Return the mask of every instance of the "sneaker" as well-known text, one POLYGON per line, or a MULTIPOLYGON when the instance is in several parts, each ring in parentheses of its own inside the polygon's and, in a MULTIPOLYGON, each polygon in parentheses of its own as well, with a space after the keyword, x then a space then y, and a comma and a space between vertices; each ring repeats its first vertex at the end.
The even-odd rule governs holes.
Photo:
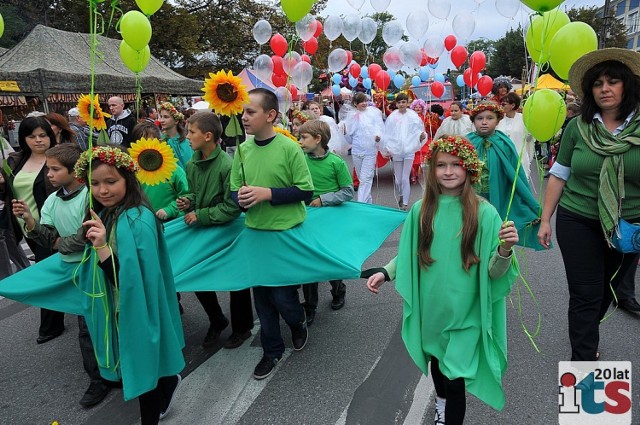
POLYGON ((254 370, 254 378, 257 380, 261 380, 266 378, 271 375, 276 366, 280 359, 281 358, 277 358, 271 359, 265 356, 263 356, 259 363, 256 366, 254 370))
POLYGON ((111 389, 111 387, 107 386, 101 381, 92 381, 90 385, 81 399, 78 403, 83 407, 90 407, 98 404, 104 399, 111 389))
POLYGON ((174 376, 176 377, 175 385, 168 398, 168 400, 164 400, 166 404, 160 411, 160 415, 159 419, 162 419, 167 416, 170 411, 179 387, 180 387, 182 379, 179 374, 174 376))
POLYGON ((233 332, 224 344, 224 348, 229 349, 234 349, 241 346, 252 334, 250 329, 248 332, 242 333, 233 332))
POLYGON ((215 345, 222 331, 229 325, 228 319, 227 321, 221 329, 216 329, 212 326, 210 326, 201 346, 207 348, 211 347, 215 345))
POLYGON ((292 329, 292 340, 293 346, 295 351, 299 351, 303 349, 307 343, 308 337, 308 333, 307 326, 306 322, 292 329))
POLYGON ((308 309, 310 310, 305 310, 305 314, 307 326, 311 326, 314 321, 316 313, 316 311, 312 309, 308 309))
POLYGON ((331 307, 334 310, 338 310, 345 306, 345 294, 340 294, 338 295, 334 295, 332 300, 331 307))
POLYGON ((434 425, 445 425, 445 413, 446 399, 441 398, 436 396, 435 410, 434 425))

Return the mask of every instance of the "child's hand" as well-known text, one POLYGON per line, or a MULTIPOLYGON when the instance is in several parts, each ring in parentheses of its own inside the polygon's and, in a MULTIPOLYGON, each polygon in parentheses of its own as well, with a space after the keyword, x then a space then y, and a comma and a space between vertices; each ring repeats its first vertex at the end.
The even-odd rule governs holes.
POLYGON ((270 188, 261 187, 255 186, 242 186, 238 192, 238 202, 239 206, 243 208, 248 209, 262 202, 271 200, 272 193, 270 188))
POLYGON ((162 220, 166 220, 168 216, 167 212, 163 209, 159 209, 155 214, 158 219, 162 220))
POLYGON ((385 275, 381 272, 377 272, 368 278, 366 285, 369 290, 374 293, 377 294, 379 293, 379 289, 385 281, 385 275))
POLYGON ((33 217, 30 211, 29 207, 25 201, 21 200, 12 199, 12 208, 13 214, 17 217, 26 220, 33 217))
POLYGON ((83 226, 88 228, 86 235, 87 239, 91 241, 91 242, 94 247, 102 247, 106 245, 106 231, 105 227, 103 223, 97 214, 91 209, 90 212, 92 219, 83 222, 83 226))
POLYGON ((184 220, 187 225, 189 225, 196 224, 198 220, 195 211, 192 211, 184 216, 184 220))
POLYGON ((314 199, 313 199, 309 205, 309 206, 314 207, 321 207, 322 205, 322 203, 319 197, 314 199))
POLYGON ((500 246, 498 248, 502 250, 501 254, 507 254, 503 256, 509 255, 512 247, 519 241, 519 237, 513 221, 508 221, 503 223, 499 232, 500 246))
POLYGON ((189 199, 185 197, 181 197, 176 200, 176 204, 178 208, 180 211, 184 211, 189 209, 191 205, 191 203, 189 199))

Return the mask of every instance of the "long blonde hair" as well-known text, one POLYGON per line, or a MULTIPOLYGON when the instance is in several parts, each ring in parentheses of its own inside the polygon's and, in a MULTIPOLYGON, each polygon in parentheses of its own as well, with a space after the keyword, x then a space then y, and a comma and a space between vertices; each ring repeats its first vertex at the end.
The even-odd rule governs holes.
MULTIPOLYGON (((435 261, 431 255, 431 247, 434 235, 433 225, 438 206, 438 202, 441 191, 435 173, 436 166, 439 149, 436 149, 428 162, 426 185, 420 216, 418 252, 420 266, 425 269, 432 265, 435 261)), ((480 259, 476 253, 474 247, 478 229, 478 212, 480 200, 473 188, 470 175, 467 171, 466 177, 460 198, 462 205, 462 225, 461 256, 464 270, 468 272, 471 266, 479 263, 480 259)))

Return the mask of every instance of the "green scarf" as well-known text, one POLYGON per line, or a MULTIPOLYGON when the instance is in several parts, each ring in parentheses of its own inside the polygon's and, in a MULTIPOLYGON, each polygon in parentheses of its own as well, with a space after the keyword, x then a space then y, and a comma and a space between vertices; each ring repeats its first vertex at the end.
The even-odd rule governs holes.
POLYGON ((601 121, 596 120, 592 123, 585 123, 582 119, 578 120, 578 128, 583 139, 588 147, 595 153, 605 157, 599 176, 598 205, 600 222, 606 239, 610 246, 613 233, 617 230, 621 209, 622 200, 625 196, 624 183, 624 165, 623 156, 633 145, 640 146, 640 113, 636 113, 623 131, 616 135, 612 134, 601 121))

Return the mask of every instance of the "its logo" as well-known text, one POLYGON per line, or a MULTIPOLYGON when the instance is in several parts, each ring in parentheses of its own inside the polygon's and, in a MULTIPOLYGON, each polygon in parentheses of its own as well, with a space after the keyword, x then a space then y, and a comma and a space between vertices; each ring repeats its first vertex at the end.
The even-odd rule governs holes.
POLYGON ((614 361, 612 362, 559 362, 559 425, 566 425, 598 425, 602 424, 613 425, 631 425, 632 415, 631 362, 625 361, 614 361))

